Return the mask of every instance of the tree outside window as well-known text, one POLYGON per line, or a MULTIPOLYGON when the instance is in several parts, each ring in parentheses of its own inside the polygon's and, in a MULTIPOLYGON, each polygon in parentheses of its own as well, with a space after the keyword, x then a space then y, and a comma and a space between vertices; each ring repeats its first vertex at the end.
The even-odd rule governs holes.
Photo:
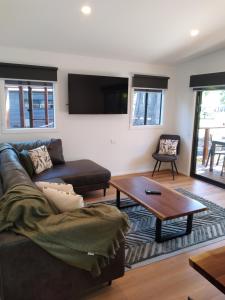
POLYGON ((163 94, 162 90, 139 89, 134 89, 133 94, 132 120, 132 125, 134 126, 153 125, 161 125, 162 119, 162 108, 163 94))

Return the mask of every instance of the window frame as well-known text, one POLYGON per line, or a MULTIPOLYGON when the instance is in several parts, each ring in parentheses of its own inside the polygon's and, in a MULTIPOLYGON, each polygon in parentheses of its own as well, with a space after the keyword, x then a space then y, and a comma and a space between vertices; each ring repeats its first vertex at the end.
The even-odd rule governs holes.
POLYGON ((57 130, 57 112, 56 114, 57 108, 57 82, 51 81, 36 80, 22 79, 1 78, 0 81, 0 108, 2 112, 1 115, 1 129, 2 133, 10 134, 9 133, 15 134, 20 134, 35 132, 56 132, 57 130), (6 84, 5 81, 7 80, 23 81, 36 82, 50 82, 53 84, 53 88, 54 108, 54 127, 48 128, 49 127, 41 128, 7 128, 6 120, 5 115, 6 117, 6 96, 7 98, 6 91, 6 87, 5 89, 6 84))
POLYGON ((157 129, 163 128, 164 124, 164 116, 165 98, 166 90, 162 89, 151 88, 137 87, 132 87, 131 96, 130 116, 130 129, 146 129, 159 128, 157 129), (152 125, 148 124, 144 125, 133 125, 132 118, 133 120, 133 112, 134 94, 135 90, 140 90, 147 91, 145 90, 154 91, 160 91, 162 92, 161 97, 161 101, 160 120, 160 124, 158 125, 152 125))

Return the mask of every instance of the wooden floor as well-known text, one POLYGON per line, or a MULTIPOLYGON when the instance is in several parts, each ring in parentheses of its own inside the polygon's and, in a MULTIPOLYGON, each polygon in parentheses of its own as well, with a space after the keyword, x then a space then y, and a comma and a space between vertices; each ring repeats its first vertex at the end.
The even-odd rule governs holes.
MULTIPOLYGON (((188 258, 192 255, 201 253, 207 250, 216 248, 220 246, 225 246, 225 240, 202 248, 175 256, 137 269, 126 272, 125 276, 114 281, 110 287, 103 287, 85 297, 85 300, 185 300, 189 296, 194 300, 224 300, 225 296, 188 265, 188 258)), ((171 175, 168 171, 161 171, 153 177, 155 180, 168 187, 173 189, 181 187, 187 190, 225 207, 225 190, 189 177, 181 175, 177 176, 173 182, 171 175)), ((102 197, 102 191, 94 192, 88 195, 86 199, 92 200, 111 199, 115 197, 115 192, 114 188, 110 188, 107 193, 106 199, 102 197)), ((142 174, 143 175, 151 178, 151 173, 142 174)))

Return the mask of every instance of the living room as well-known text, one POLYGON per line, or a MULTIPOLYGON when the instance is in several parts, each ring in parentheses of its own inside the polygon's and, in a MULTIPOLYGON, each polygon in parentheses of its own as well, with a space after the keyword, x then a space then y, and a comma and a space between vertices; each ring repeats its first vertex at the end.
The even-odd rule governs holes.
MULTIPOLYGON (((1 63, 54 67, 58 68, 55 85, 55 128, 6 128, 5 107, 4 77, 0 79, 0 94, 1 120, 0 139, 1 143, 17 142, 58 138, 62 140, 65 161, 88 159, 111 171, 112 179, 141 175, 151 178, 155 163, 152 155, 155 151, 161 134, 175 134, 181 136, 180 151, 177 162, 178 173, 173 181, 169 164, 162 164, 160 172, 156 172, 153 179, 165 186, 174 189, 182 188, 197 195, 224 207, 224 187, 205 182, 190 176, 193 158, 193 135, 195 128, 196 104, 196 93, 190 85, 190 76, 202 74, 220 73, 225 71, 225 65, 223 1, 192 1, 187 3, 175 0, 171 3, 143 1, 142 6, 129 1, 108 3, 104 1, 91 1, 87 3, 80 1, 68 1, 64 9, 59 1, 50 1, 47 5, 43 0, 36 3, 24 0, 17 3, 9 1, 1 3, 1 40, 0 45, 1 63), (128 78, 128 107, 127 114, 68 114, 68 74, 78 74, 128 78), (168 89, 164 89, 163 98, 162 121, 159 125, 141 126, 132 126, 133 80, 135 74, 153 76, 168 77, 168 89), (148 25, 150 16, 155 20, 156 16, 166 21, 156 27, 148 25), (88 16, 81 12, 82 5, 89 5, 92 10, 88 16), (146 26, 146 33, 140 36, 139 32, 140 26, 146 26), (199 30, 195 37, 189 35, 192 29, 199 30), (53 16, 52 5, 55 7, 53 16)), ((222 293, 187 264, 190 256, 223 246, 223 240, 192 251, 188 251, 163 260, 132 269, 127 268, 125 276, 114 281, 110 287, 105 287, 89 294, 86 299, 137 299, 185 299, 189 296, 194 299, 224 299, 222 293), (169 271, 172 276, 165 276, 169 271)), ((111 200, 116 198, 116 190, 111 186, 104 197, 101 190, 88 192, 83 200, 111 200)))

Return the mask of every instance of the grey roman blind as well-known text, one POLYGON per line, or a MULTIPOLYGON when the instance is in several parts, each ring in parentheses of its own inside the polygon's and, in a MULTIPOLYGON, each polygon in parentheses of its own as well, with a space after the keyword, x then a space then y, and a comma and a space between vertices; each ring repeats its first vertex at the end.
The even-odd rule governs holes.
POLYGON ((169 77, 161 76, 157 76, 143 75, 135 74, 133 77, 132 82, 132 86, 136 88, 144 88, 163 89, 167 89, 168 87, 168 83, 169 77))
POLYGON ((225 72, 219 72, 217 73, 213 73, 194 75, 190 76, 190 85, 188 86, 195 88, 193 89, 204 87, 212 88, 215 87, 215 88, 219 86, 225 86, 225 72))
POLYGON ((32 65, 15 64, 7 63, 0 63, 0 78, 15 79, 25 79, 32 80, 53 81, 57 81, 57 69, 59 68, 53 67, 38 66, 32 65))

